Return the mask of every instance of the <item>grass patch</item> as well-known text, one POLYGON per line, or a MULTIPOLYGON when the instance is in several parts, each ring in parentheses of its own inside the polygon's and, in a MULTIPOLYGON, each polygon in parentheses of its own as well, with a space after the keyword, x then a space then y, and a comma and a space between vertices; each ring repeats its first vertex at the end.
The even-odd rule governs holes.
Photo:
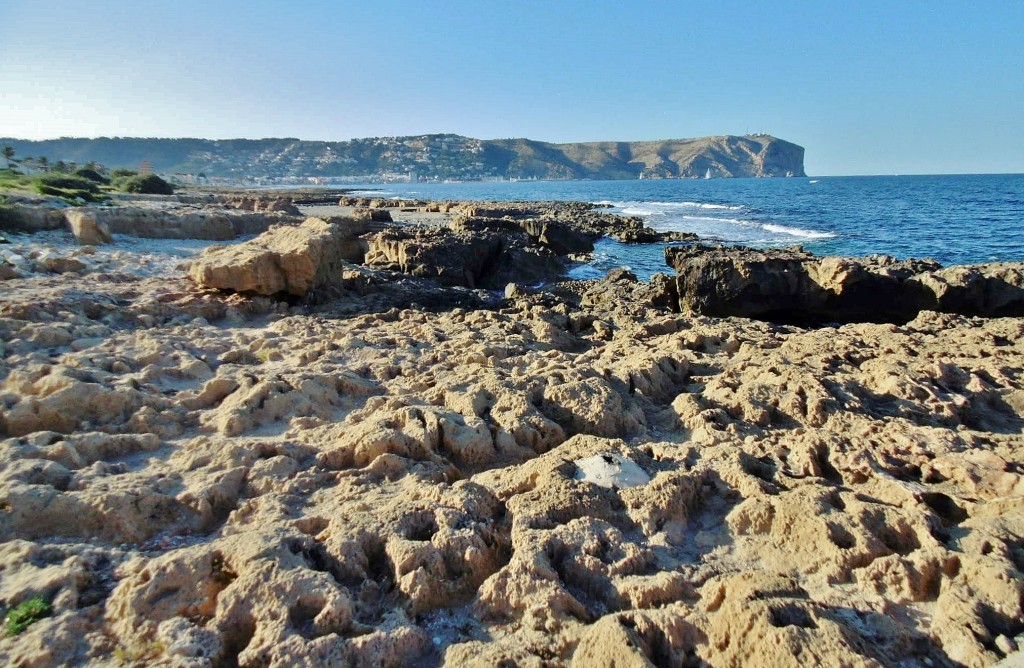
POLYGON ((5 629, 8 636, 16 636, 23 632, 27 627, 39 620, 48 617, 52 614, 52 608, 44 599, 37 597, 23 602, 7 613, 5 629))
POLYGON ((0 169, 0 189, 9 190, 26 190, 31 188, 32 178, 13 169, 0 169))
POLYGON ((89 179, 73 175, 57 173, 49 173, 37 176, 34 181, 38 188, 43 187, 66 190, 84 190, 93 193, 98 193, 99 189, 98 185, 89 179))
POLYGON ((37 176, 33 179, 32 184, 35 191, 41 194, 60 198, 72 204, 83 202, 101 202, 107 199, 100 191, 99 185, 92 180, 79 176, 57 173, 49 173, 37 176))

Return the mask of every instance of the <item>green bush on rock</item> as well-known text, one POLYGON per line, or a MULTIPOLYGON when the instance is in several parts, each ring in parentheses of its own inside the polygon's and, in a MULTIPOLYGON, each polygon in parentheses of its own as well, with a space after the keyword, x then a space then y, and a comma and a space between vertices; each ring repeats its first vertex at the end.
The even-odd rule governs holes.
POLYGON ((101 202, 107 198, 100 193, 98 184, 86 178, 67 174, 48 173, 35 177, 32 181, 32 186, 36 192, 45 195, 57 197, 73 203, 80 200, 87 202, 101 202))
POLYGON ((109 184, 110 180, 94 169, 86 168, 77 169, 73 174, 76 176, 87 179, 98 184, 109 184))
POLYGON ((36 177, 34 180, 37 190, 44 188, 58 189, 63 190, 84 190, 93 193, 98 193, 99 189, 96 183, 86 178, 67 174, 57 173, 48 173, 36 177))
POLYGON ((23 602, 7 613, 5 628, 8 636, 15 636, 20 634, 30 625, 52 614, 52 608, 44 599, 36 597, 23 602))
POLYGON ((115 181, 115 187, 120 190, 131 193, 171 195, 174 191, 172 186, 160 177, 154 174, 146 174, 133 176, 122 180, 115 181))

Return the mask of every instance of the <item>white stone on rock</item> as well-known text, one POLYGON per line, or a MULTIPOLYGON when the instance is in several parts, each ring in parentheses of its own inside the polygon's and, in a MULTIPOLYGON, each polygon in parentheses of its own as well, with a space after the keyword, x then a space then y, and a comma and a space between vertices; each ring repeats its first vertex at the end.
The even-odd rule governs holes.
POLYGON ((634 462, 614 452, 610 452, 590 457, 574 461, 578 469, 575 476, 576 480, 582 480, 604 488, 627 488, 639 486, 650 482, 650 476, 634 462))

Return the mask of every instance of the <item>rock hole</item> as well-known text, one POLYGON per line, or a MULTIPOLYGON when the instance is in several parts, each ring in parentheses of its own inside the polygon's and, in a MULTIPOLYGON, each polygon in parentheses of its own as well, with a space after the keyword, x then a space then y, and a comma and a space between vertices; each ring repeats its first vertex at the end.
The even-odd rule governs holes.
POLYGON ((255 622, 251 618, 245 617, 223 630, 222 661, 216 664, 224 668, 238 668, 239 664, 238 659, 240 653, 244 651, 251 642, 255 634, 255 622))
POLYGON ((1007 542, 1006 549, 1007 556, 1014 565, 1018 572, 1024 573, 1024 541, 1017 541, 1007 542))
POLYGON ((831 542, 841 549, 850 549, 854 547, 856 543, 855 537, 845 528, 830 521, 827 525, 828 529, 828 537, 831 542))
POLYGON ((830 482, 837 484, 842 484, 843 480, 841 473, 831 464, 828 448, 822 448, 817 460, 823 477, 830 482))
POLYGON ((314 537, 318 535, 322 532, 330 525, 327 519, 319 517, 305 517, 296 521, 294 527, 308 536, 314 537))
POLYGON ((237 574, 227 565, 221 553, 215 552, 211 559, 211 578, 216 585, 222 590, 231 584, 237 578, 237 574))
POLYGON ((801 628, 816 629, 817 625, 808 610, 796 605, 790 604, 781 606, 773 607, 769 609, 769 620, 772 625, 778 628, 790 626, 796 626, 801 628))
POLYGON ((298 633, 308 640, 318 637, 314 622, 315 617, 319 614, 323 607, 323 601, 312 599, 301 598, 296 605, 289 609, 289 623, 298 633))
POLYGON ((431 511, 417 511, 406 516, 402 521, 400 529, 404 537, 409 540, 416 541, 429 541, 438 530, 434 513, 431 511))
POLYGON ((740 462, 742 467, 745 472, 762 480, 770 483, 774 482, 775 471, 775 467, 769 458, 756 458, 745 453, 740 453, 740 462))
POLYGON ((342 580, 342 573, 336 561, 321 543, 314 541, 311 544, 306 546, 301 552, 302 557, 313 570, 329 574, 336 581, 340 584, 342 580))
POLYGON ((845 511, 846 505, 842 498, 838 490, 831 490, 825 498, 825 501, 831 506, 837 510, 841 511, 845 511))
POLYGON ((948 480, 948 478, 934 468, 927 466, 922 478, 922 482, 926 484, 936 484, 944 482, 948 480))
POLYGON ((1004 614, 986 603, 980 603, 978 608, 982 622, 993 638, 1002 635, 1013 638, 1024 631, 1024 619, 1004 614))
POLYGON ((575 560, 567 547, 560 545, 549 545, 546 550, 550 562, 566 590, 585 608, 589 619, 580 620, 590 622, 604 615, 619 610, 618 596, 611 584, 599 574, 587 570, 575 560))
POLYGON ((876 532, 876 535, 885 546, 893 552, 905 556, 920 548, 920 544, 916 536, 910 529, 906 527, 901 531, 889 526, 884 526, 876 532))
POLYGON ((950 527, 955 526, 968 518, 968 514, 964 509, 957 505, 953 499, 945 494, 934 492, 930 492, 921 494, 921 499, 940 519, 944 527, 950 527))

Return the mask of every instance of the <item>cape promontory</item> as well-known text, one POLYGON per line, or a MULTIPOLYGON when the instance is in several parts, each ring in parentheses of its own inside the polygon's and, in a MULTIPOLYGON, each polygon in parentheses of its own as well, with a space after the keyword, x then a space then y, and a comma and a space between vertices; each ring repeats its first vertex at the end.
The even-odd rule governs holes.
POLYGON ((245 179, 400 177, 467 180, 494 179, 595 179, 768 177, 805 176, 803 164, 804 147, 765 134, 631 142, 549 143, 527 139, 482 140, 449 134, 369 138, 338 142, 271 139, 64 138, 38 141, 0 138, 0 144, 12 147, 19 156, 45 156, 51 161, 60 160, 82 164, 93 161, 112 167, 136 168, 143 162, 159 172, 245 179))

